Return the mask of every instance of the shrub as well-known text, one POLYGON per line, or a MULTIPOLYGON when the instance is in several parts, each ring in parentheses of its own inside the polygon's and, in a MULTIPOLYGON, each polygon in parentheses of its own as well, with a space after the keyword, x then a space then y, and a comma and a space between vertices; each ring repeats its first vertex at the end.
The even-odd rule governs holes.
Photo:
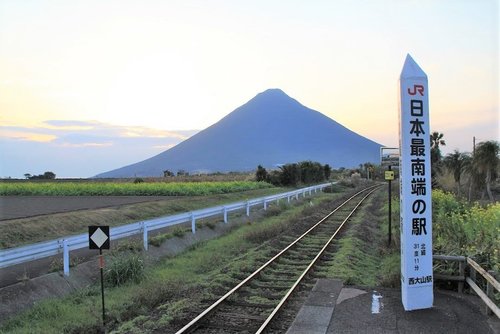
POLYGON ((258 182, 267 181, 268 179, 268 174, 266 169, 260 165, 257 167, 256 176, 256 181, 258 182))
POLYGON ((433 190, 433 240, 435 252, 439 254, 454 255, 462 255, 472 257, 480 264, 488 269, 492 269, 498 271, 500 268, 500 258, 499 254, 500 244, 500 204, 497 203, 482 207, 476 204, 472 206, 468 206, 458 200, 451 194, 443 192, 439 190, 433 190))
POLYGON ((142 258, 139 254, 130 254, 124 253, 119 255, 112 257, 109 264, 105 269, 105 277, 104 275, 105 283, 109 286, 119 286, 129 281, 137 283, 141 281, 144 275, 144 262, 142 258))

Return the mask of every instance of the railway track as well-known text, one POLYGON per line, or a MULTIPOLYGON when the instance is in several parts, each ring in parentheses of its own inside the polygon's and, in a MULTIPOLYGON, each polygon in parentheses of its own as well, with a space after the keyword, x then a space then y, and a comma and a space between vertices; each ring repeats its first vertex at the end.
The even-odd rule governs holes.
POLYGON ((317 270, 328 263, 334 250, 331 243, 339 233, 344 225, 368 196, 379 188, 378 184, 356 193, 329 213, 300 236, 290 243, 259 268, 245 278, 237 285, 202 312, 176 333, 249 333, 282 332, 280 325, 276 318, 278 314, 283 313, 282 308, 296 291, 298 286, 304 283, 312 269, 317 270))

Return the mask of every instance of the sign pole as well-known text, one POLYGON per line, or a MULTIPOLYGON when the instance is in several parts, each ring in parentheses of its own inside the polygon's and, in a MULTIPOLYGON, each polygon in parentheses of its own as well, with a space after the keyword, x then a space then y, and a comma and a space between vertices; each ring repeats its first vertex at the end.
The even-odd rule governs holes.
POLYGON ((104 278, 103 280, 104 275, 103 271, 104 265, 104 261, 101 248, 99 248, 99 263, 100 269, 101 285, 102 305, 102 317, 103 327, 105 327, 105 307, 104 288, 104 278))
POLYGON ((102 307, 102 320, 103 328, 105 328, 105 309, 104 286, 104 258, 102 253, 102 249, 110 249, 110 231, 109 226, 89 226, 89 249, 99 249, 99 262, 101 285, 102 307))
MULTIPOLYGON (((391 215, 392 211, 391 206, 391 198, 392 200, 391 191, 391 179, 389 179, 388 182, 388 246, 389 248, 391 244, 392 226, 392 222, 391 215)), ((391 171, 391 165, 389 165, 388 168, 389 171, 391 171)))
POLYGON ((400 118, 399 130, 400 138, 400 211, 401 251, 401 281, 402 303, 406 311, 429 308, 433 306, 432 222, 430 138, 429 96, 427 76, 409 54, 405 61, 400 77, 400 118))

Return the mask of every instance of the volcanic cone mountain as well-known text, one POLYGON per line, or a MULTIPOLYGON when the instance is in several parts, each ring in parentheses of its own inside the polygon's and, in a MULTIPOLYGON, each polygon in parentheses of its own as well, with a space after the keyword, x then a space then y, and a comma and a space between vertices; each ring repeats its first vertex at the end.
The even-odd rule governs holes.
POLYGON ((192 173, 205 172, 249 171, 255 169, 259 164, 270 169, 282 164, 310 160, 330 164, 333 168, 346 167, 355 167, 364 162, 378 162, 380 145, 346 128, 340 124, 320 113, 304 106, 278 89, 269 89, 259 94, 249 101, 229 114, 218 122, 175 146, 153 157, 137 163, 97 175, 105 178, 144 176, 163 176, 163 171, 168 169, 174 172, 182 169, 192 173))

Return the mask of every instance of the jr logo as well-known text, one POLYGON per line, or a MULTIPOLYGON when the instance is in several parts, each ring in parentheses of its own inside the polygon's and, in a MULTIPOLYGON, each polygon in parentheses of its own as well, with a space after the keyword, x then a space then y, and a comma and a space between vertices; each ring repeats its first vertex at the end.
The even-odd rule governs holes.
POLYGON ((408 88, 408 94, 412 95, 416 95, 417 91, 421 96, 424 96, 424 86, 420 85, 414 85, 413 87, 413 91, 410 90, 410 88, 408 88))

